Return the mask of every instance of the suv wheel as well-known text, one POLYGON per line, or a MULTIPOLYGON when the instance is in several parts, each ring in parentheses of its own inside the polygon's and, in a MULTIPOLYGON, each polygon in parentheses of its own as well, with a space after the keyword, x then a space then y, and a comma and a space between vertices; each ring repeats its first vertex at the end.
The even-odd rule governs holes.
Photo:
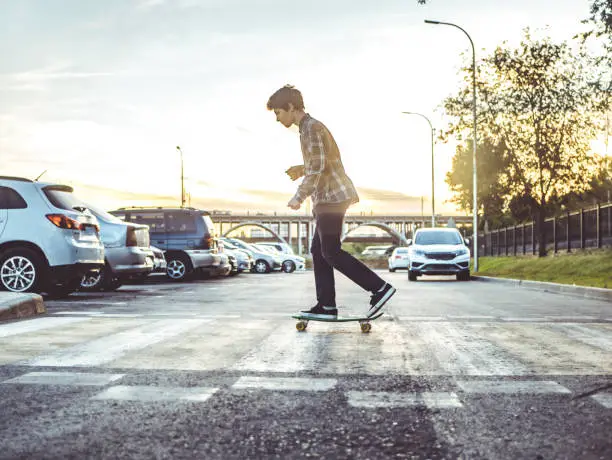
POLYGON ((417 281, 417 274, 412 271, 409 271, 408 273, 408 277, 409 281, 417 281))
POLYGON ((296 266, 294 262, 290 260, 288 260, 283 262, 282 269, 285 273, 291 273, 295 271, 296 270, 296 266))
POLYGON ((191 267, 190 263, 185 256, 179 255, 176 255, 167 257, 167 267, 166 271, 168 277, 175 281, 182 281, 189 275, 191 271, 191 267))
POLYGON ((464 271, 457 273, 456 278, 459 281, 470 281, 470 274, 469 269, 468 271, 464 271))
POLYGON ((39 292, 44 264, 39 255, 30 249, 26 248, 14 248, 8 250, 0 256, 0 290, 7 290, 13 292, 39 292))
POLYGON ((266 273, 270 272, 270 268, 268 264, 265 260, 259 259, 255 262, 254 269, 255 273, 266 273))

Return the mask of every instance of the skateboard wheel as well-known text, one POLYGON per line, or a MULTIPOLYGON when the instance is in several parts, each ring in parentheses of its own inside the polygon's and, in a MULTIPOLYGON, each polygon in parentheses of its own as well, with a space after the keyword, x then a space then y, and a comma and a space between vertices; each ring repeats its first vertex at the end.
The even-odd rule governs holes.
POLYGON ((296 327, 297 331, 302 332, 306 330, 307 323, 303 321, 299 321, 296 323, 296 327))
POLYGON ((367 322, 365 322, 360 324, 361 328, 361 331, 364 333, 369 333, 371 329, 371 324, 367 322))

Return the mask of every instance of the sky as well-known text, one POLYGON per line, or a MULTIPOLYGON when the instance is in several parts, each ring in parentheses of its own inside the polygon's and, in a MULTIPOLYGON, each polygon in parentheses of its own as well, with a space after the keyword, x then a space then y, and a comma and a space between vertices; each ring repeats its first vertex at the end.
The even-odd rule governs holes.
MULTIPOLYGON (((468 37, 453 27, 423 24, 424 18, 452 22, 464 28, 474 40, 477 60, 505 41, 516 46, 527 26, 540 35, 566 41, 584 28, 580 21, 588 16, 590 1, 581 0, 541 0, 429 0, 425 6, 414 0, 314 0, 295 2, 273 0, 0 0, 0 157, 0 174, 35 178, 45 171, 41 180, 72 185, 79 197, 109 210, 122 206, 179 205, 181 194, 181 159, 176 147, 182 150, 186 189, 192 206, 213 210, 292 213, 286 205, 298 186, 283 173, 290 166, 302 163, 297 128, 285 129, 265 107, 267 98, 287 82, 302 90, 307 112, 327 125, 340 147, 345 168, 360 192, 361 201, 349 212, 431 214, 431 130, 423 117, 401 114, 408 110, 428 116, 437 131, 448 125, 441 106, 444 98, 456 93, 461 81, 459 70, 472 57, 468 37)), ((436 142, 434 149, 436 213, 466 214, 447 201, 451 196, 444 179, 451 166, 455 145, 436 142)))

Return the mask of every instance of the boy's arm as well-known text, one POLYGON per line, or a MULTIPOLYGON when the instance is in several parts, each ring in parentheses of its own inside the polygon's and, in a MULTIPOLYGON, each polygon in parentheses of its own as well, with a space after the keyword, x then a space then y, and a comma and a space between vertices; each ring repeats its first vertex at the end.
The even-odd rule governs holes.
POLYGON ((315 191, 321 175, 325 168, 325 159, 326 155, 323 139, 323 133, 319 127, 312 127, 306 137, 304 157, 305 162, 304 167, 304 178, 293 198, 297 202, 301 203, 315 191))

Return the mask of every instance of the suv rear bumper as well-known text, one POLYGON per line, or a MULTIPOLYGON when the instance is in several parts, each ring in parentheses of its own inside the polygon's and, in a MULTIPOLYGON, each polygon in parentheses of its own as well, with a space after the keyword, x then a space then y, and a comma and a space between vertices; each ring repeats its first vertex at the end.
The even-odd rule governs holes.
POLYGON ((106 258, 113 272, 117 275, 132 275, 152 272, 154 268, 154 252, 148 248, 132 247, 119 247, 117 248, 107 248, 105 252, 106 258))

